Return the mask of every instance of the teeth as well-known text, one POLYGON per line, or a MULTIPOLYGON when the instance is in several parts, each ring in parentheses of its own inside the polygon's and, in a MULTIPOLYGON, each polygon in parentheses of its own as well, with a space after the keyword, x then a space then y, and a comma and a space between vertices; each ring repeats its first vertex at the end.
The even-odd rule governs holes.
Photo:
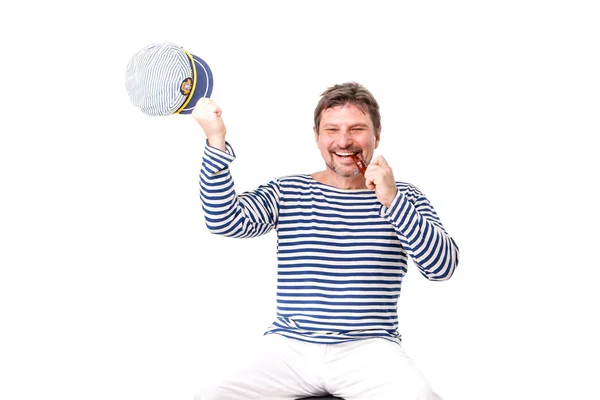
POLYGON ((350 156, 356 154, 352 152, 336 152, 335 154, 339 156, 350 156))

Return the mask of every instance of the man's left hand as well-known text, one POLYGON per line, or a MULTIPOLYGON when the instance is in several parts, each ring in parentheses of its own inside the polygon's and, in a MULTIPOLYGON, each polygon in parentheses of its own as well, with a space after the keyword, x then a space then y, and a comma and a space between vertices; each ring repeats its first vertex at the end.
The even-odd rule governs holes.
POLYGON ((378 156, 371 161, 365 172, 365 182, 368 189, 375 190, 378 199, 384 206, 389 207, 396 195, 397 191, 396 183, 392 170, 383 156, 378 156))

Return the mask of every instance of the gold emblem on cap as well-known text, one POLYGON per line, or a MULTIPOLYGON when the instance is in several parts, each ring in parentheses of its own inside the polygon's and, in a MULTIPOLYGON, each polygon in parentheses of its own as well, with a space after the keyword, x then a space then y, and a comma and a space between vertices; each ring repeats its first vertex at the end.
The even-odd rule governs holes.
POLYGON ((190 94, 192 90, 193 86, 193 79, 189 77, 182 82, 180 86, 180 93, 186 96, 190 94))

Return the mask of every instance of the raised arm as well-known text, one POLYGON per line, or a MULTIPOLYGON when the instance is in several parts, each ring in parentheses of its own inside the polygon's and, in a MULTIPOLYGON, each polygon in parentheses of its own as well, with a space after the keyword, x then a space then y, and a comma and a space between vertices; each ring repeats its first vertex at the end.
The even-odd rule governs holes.
POLYGON ((235 153, 229 144, 225 140, 226 129, 221 116, 221 109, 210 99, 204 98, 199 100, 193 112, 193 116, 203 129, 207 137, 200 176, 200 192, 206 224, 210 232, 226 236, 240 238, 253 237, 267 233, 277 225, 278 215, 279 185, 276 180, 260 187, 256 190, 237 196, 234 184, 228 165, 235 159, 235 153))

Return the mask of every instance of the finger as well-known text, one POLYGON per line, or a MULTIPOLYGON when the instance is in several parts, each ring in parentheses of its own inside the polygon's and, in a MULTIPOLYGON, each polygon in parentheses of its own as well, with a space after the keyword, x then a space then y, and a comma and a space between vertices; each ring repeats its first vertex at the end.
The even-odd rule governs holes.
POLYGON ((198 100, 193 110, 197 110, 206 112, 206 111, 220 115, 221 111, 220 107, 215 103, 212 99, 203 97, 198 100))
POLYGON ((378 176, 380 171, 381 171, 381 167, 378 165, 371 163, 367 168, 364 175, 366 179, 372 182, 376 182, 375 181, 378 176))
POLYGON ((196 104, 192 113, 195 118, 199 118, 205 120, 210 120, 216 118, 220 118, 222 111, 218 105, 211 100, 207 98, 201 98, 196 104))
POLYGON ((387 167, 389 166, 387 162, 383 156, 378 156, 370 163, 373 164, 378 165, 382 167, 387 167))
POLYGON ((195 108, 196 107, 204 107, 211 103, 211 102, 214 103, 210 98, 202 97, 196 102, 195 108))

